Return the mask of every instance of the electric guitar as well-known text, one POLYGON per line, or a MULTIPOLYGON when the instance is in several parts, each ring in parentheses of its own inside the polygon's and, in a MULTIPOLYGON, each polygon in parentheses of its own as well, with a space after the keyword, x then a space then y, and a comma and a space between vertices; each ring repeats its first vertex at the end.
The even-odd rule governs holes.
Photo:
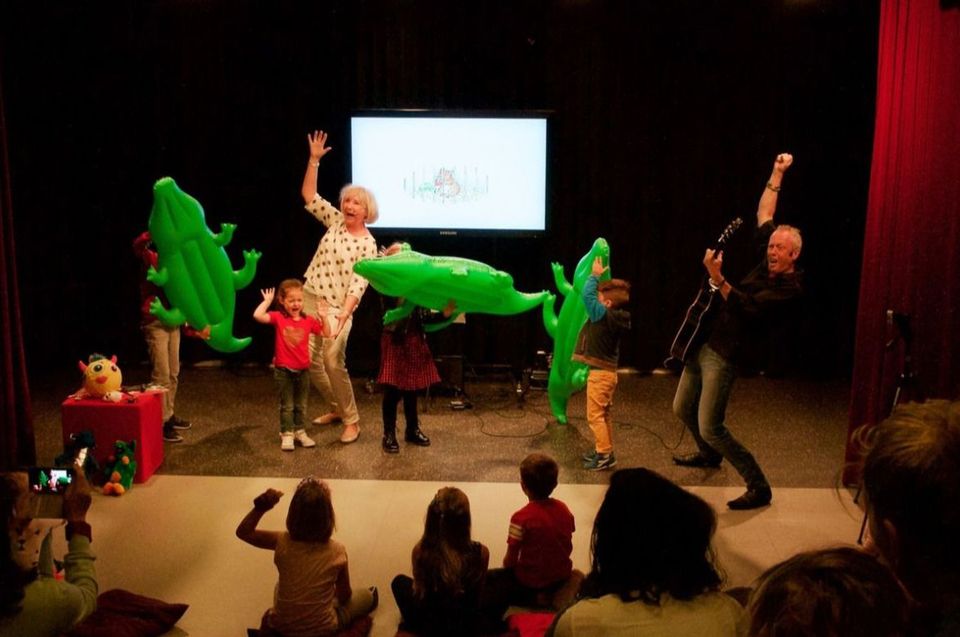
MULTIPOLYGON (((718 305, 716 298, 718 291, 709 285, 709 277, 705 277, 697 296, 687 310, 684 320, 676 335, 670 348, 670 356, 666 360, 664 364, 666 368, 676 371, 696 352, 706 336, 707 330, 712 321, 714 308, 718 305)), ((713 247, 714 251, 720 251, 744 221, 738 216, 728 224, 721 234, 713 247)))

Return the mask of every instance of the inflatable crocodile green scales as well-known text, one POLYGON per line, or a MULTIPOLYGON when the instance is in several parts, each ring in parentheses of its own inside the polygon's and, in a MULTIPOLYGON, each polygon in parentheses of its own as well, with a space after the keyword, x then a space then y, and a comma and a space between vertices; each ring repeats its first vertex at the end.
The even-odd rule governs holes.
POLYGON ((147 279, 162 288, 172 307, 165 309, 159 299, 155 299, 149 311, 171 328, 186 323, 199 330, 210 325, 210 336, 207 342, 213 349, 226 353, 238 352, 251 343, 251 337, 236 339, 233 334, 236 290, 243 289, 251 283, 261 254, 255 250, 243 251, 244 263, 242 270, 234 271, 224 247, 230 244, 236 225, 227 223, 221 224, 221 233, 215 234, 206 226, 203 208, 197 200, 180 189, 172 178, 166 177, 157 181, 154 187, 154 201, 148 225, 152 239, 157 248, 159 269, 149 269, 147 279))
POLYGON ((500 315, 510 315, 522 313, 541 305, 553 296, 550 292, 524 293, 513 289, 513 276, 481 262, 458 257, 432 256, 413 251, 405 243, 403 249, 395 255, 360 260, 354 266, 354 272, 368 279, 376 290, 388 296, 403 297, 404 304, 384 314, 384 324, 398 320, 410 314, 416 306, 442 311, 452 299, 456 305, 456 313, 446 322, 425 326, 426 331, 434 331, 446 326, 460 313, 482 313, 500 315))

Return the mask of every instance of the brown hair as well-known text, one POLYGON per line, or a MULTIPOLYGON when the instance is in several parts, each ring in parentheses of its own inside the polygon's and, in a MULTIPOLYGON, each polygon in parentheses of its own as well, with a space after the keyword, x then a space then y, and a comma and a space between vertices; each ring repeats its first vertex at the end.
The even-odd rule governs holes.
POLYGON ((909 618, 908 597, 893 573, 872 556, 858 549, 847 547, 800 553, 772 567, 761 576, 748 604, 751 637, 802 637, 808 635, 827 637, 892 637, 906 634, 909 618))
POLYGON ((956 597, 960 580, 960 555, 955 549, 960 530, 960 441, 960 401, 932 400, 925 403, 910 403, 897 407, 891 416, 867 433, 869 448, 863 461, 863 481, 869 513, 878 532, 875 539, 881 551, 888 549, 883 534, 883 521, 889 521, 896 529, 898 548, 895 570, 915 598, 924 603, 938 597, 956 597))
POLYGON ((553 458, 543 453, 531 453, 520 463, 520 470, 521 482, 533 499, 540 500, 547 499, 556 487, 558 480, 559 467, 553 458))
POLYGON ((605 299, 610 300, 612 308, 618 308, 628 303, 630 299, 630 291, 631 285, 628 281, 621 279, 612 279, 602 282, 598 286, 598 292, 602 293, 605 299))
POLYGON ((279 285, 277 289, 277 295, 278 299, 282 299, 286 297, 287 294, 290 290, 303 288, 303 283, 298 279, 284 279, 279 285))
POLYGON ((335 527, 335 518, 329 486, 324 481, 308 476, 301 481, 291 501, 286 520, 287 529, 292 539, 298 541, 325 543, 329 540, 335 527))
POLYGON ((461 594, 465 577, 466 557, 471 545, 471 518, 469 501, 465 493, 454 487, 444 487, 439 490, 428 507, 425 522, 423 535, 416 547, 413 568, 415 595, 420 599, 435 593, 454 595, 461 594))

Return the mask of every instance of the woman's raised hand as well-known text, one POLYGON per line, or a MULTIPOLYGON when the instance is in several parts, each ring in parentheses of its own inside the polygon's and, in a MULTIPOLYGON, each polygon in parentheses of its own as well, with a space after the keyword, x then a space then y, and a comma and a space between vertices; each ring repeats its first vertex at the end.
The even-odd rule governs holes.
POLYGON ((323 131, 316 130, 312 133, 308 133, 307 137, 311 160, 317 161, 330 151, 331 147, 326 146, 327 138, 327 134, 323 131))

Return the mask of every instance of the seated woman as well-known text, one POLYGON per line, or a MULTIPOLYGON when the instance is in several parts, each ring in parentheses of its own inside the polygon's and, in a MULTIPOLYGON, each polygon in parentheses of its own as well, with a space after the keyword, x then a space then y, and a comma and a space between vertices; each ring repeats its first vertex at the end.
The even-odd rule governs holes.
POLYGON ((463 637, 499 633, 503 627, 500 618, 505 608, 485 613, 480 607, 480 600, 489 561, 489 551, 483 544, 471 540, 471 521, 469 501, 465 493, 455 487, 446 487, 439 490, 428 507, 423 535, 412 551, 413 579, 405 575, 397 575, 392 582, 392 590, 402 617, 400 629, 424 637, 463 637))
POLYGON ((716 527, 716 514, 706 502, 652 471, 642 468, 616 470, 595 519, 591 540, 591 570, 581 589, 582 599, 557 616, 547 634, 559 637, 591 635, 643 637, 649 635, 717 637, 746 635, 745 611, 735 600, 719 591, 722 579, 715 566, 711 540, 716 527))
POLYGON ((762 575, 748 605, 750 617, 750 635, 754 637, 800 637, 806 635, 817 635, 823 637, 899 637, 907 634, 909 609, 907 595, 893 573, 873 556, 854 548, 834 548, 799 554, 771 568, 762 575))
POLYGON ((98 587, 94 565, 95 557, 90 549, 91 531, 85 516, 91 503, 90 489, 81 471, 77 471, 75 478, 63 495, 63 516, 66 522, 68 550, 64 558, 64 579, 55 579, 51 546, 50 521, 33 520, 36 496, 29 491, 27 473, 0 473, 0 509, 9 538, 0 549, 0 637, 54 637, 68 631, 96 609, 98 587), (30 538, 38 533, 44 536, 35 560, 32 549, 27 556, 21 548, 30 546, 30 538))

